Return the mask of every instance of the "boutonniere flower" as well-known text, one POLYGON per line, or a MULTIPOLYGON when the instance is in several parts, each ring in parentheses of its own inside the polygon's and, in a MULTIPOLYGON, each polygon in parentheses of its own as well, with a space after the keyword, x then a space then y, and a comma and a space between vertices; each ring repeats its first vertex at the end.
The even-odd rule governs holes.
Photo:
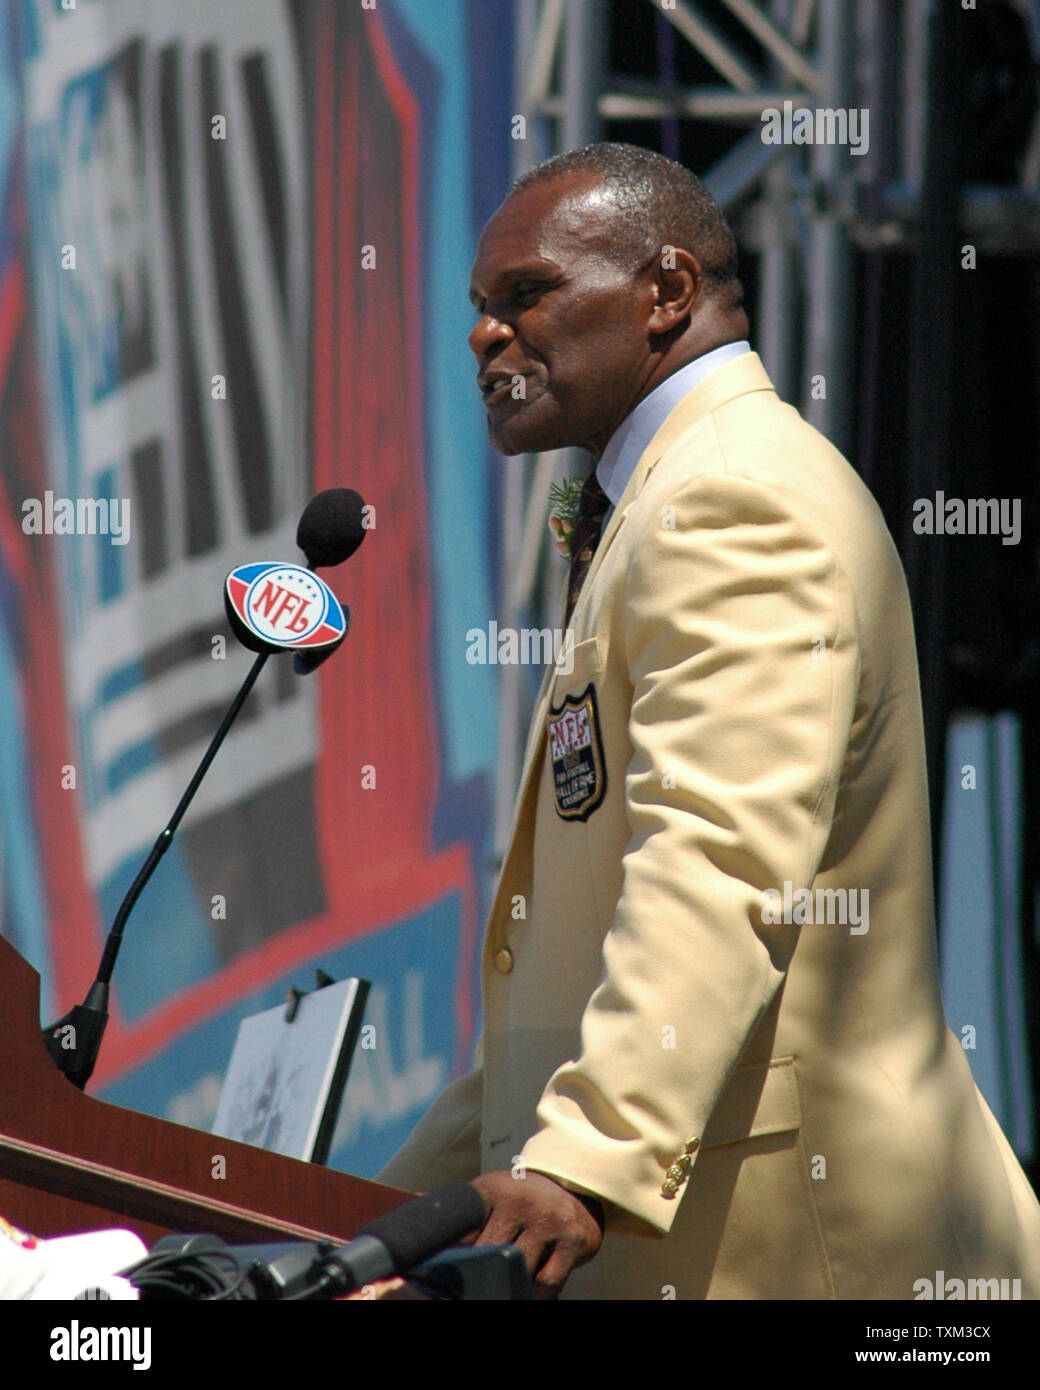
POLYGON ((585 480, 581 477, 574 477, 550 484, 549 499, 551 510, 548 523, 558 551, 565 558, 570 559, 574 529, 579 511, 579 504, 585 480))

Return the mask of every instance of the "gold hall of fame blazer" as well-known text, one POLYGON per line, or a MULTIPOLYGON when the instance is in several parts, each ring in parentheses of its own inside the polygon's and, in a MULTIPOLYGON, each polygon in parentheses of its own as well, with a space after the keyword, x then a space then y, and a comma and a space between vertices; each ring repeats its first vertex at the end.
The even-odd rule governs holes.
POLYGON ((901 564, 874 498, 841 455, 778 396, 753 352, 721 367, 680 401, 650 442, 606 527, 573 614, 574 655, 548 670, 535 710, 511 838, 488 922, 483 959, 484 1035, 475 1070, 448 1086, 378 1178, 413 1191, 522 1164, 605 1201, 606 1234, 598 1256, 569 1278, 564 1298, 916 1299, 933 1280, 1008 1279, 1010 1296, 1040 1298, 1040 1204, 974 1081, 964 1052, 945 1022, 938 976, 921 706, 910 604, 901 564))

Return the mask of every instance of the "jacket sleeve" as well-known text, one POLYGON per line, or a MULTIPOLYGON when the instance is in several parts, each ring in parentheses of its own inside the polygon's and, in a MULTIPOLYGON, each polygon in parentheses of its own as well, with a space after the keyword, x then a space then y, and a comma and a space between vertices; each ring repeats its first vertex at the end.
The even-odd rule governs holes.
POLYGON ((449 1181, 472 1181, 481 1171, 481 1129, 483 1102, 483 1071, 479 1041, 474 1069, 448 1085, 418 1123, 402 1146, 376 1175, 376 1181, 407 1191, 424 1192, 449 1181))
POLYGON ((858 676, 858 655, 848 583, 825 540, 773 490, 746 477, 700 475, 639 509, 622 596, 624 652, 632 693, 625 791, 629 827, 621 895, 603 949, 603 975, 582 1016, 580 1056, 557 1069, 544 1089, 537 1112, 541 1127, 523 1147, 524 1164, 612 1203, 614 1228, 667 1232, 684 1187, 667 1189, 668 1169, 678 1162, 692 1169, 706 1124, 760 1019, 778 993, 797 940, 798 926, 768 921, 766 891, 811 886, 827 841, 853 716, 858 676))

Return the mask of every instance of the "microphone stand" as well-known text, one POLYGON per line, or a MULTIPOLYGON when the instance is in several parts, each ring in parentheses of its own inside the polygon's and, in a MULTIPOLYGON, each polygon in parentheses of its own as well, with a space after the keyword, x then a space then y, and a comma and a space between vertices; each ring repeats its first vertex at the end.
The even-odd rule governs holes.
POLYGON ((178 826, 231 726, 248 696, 271 652, 261 650, 236 694, 168 823, 159 836, 121 903, 107 938, 97 977, 83 1003, 43 1030, 44 1041, 59 1070, 79 1089, 83 1089, 93 1072, 108 1017, 109 987, 114 966, 121 945, 124 926, 133 907, 171 843, 178 826))

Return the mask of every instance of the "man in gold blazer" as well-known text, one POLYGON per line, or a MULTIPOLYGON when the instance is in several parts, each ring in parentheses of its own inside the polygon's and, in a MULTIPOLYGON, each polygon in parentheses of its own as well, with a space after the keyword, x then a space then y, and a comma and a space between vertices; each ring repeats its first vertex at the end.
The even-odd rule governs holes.
POLYGON ((917 1298, 939 1278, 975 1297, 1040 1297, 1040 1204, 974 1082, 964 1053, 945 1023, 938 978, 921 708, 910 606, 902 567, 876 504, 846 460, 777 396, 747 337, 732 239, 717 207, 688 171, 644 150, 603 144, 548 161, 518 183, 482 234, 471 285, 479 319, 471 337, 494 445, 506 454, 580 444, 597 460, 596 481, 583 492, 594 538, 571 574, 573 646, 545 677, 533 717, 512 833, 488 923, 483 960, 484 1038, 476 1069, 447 1088, 379 1178, 418 1191, 453 1178, 475 1179, 491 1206, 481 1241, 518 1240, 544 1295, 592 1298, 917 1298), (596 503, 609 509, 595 545, 596 503))

